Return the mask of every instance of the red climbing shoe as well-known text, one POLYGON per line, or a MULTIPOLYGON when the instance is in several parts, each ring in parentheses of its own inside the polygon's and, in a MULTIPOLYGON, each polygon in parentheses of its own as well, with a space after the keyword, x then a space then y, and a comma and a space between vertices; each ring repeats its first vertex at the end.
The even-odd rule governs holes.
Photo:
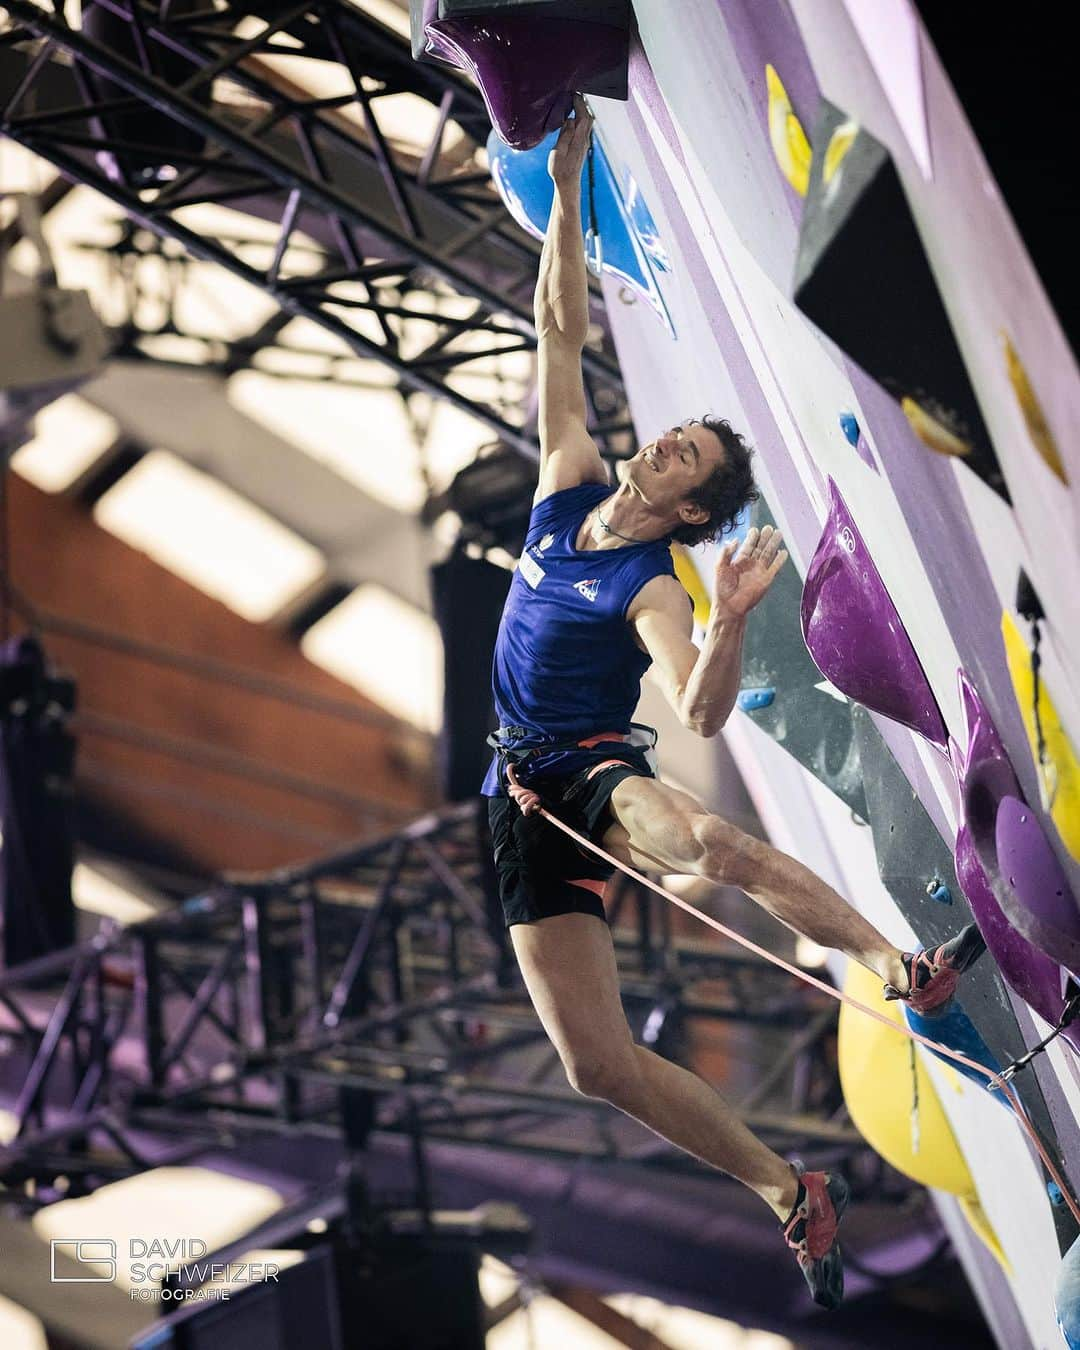
POLYGON ((886 1000, 904 1000, 916 1012, 923 1015, 942 1012, 954 993, 961 974, 977 961, 985 950, 985 942, 975 924, 970 924, 951 940, 931 951, 927 950, 903 954, 902 959, 908 976, 909 990, 902 992, 889 983, 883 987, 886 1000))
POLYGON ((783 1226, 784 1238, 794 1253, 816 1304, 834 1310, 842 1300, 844 1288, 843 1265, 839 1244, 836 1236, 839 1222, 849 1201, 849 1188, 842 1176, 820 1172, 802 1172, 801 1164, 795 1164, 800 1177, 795 1206, 783 1226))

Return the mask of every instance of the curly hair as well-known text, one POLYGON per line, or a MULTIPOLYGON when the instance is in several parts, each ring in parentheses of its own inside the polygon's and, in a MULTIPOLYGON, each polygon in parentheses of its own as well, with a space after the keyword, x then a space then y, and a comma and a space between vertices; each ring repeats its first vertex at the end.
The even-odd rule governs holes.
POLYGON ((754 480, 751 462, 753 451, 741 435, 735 432, 727 420, 708 415, 700 419, 690 419, 690 425, 699 425, 714 433, 720 441, 724 452, 723 460, 706 480, 690 494, 690 500, 709 512, 709 518, 700 524, 684 523, 673 532, 672 538, 688 547, 715 539, 732 527, 743 508, 759 496, 754 480))

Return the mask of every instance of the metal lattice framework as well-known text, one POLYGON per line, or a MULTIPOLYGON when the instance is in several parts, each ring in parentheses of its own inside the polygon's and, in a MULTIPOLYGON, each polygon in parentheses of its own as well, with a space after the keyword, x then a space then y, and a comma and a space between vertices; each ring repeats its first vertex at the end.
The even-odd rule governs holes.
MULTIPOLYGON (((424 817, 402 832, 306 867, 220 887, 163 915, 0 974, 0 1030, 7 1042, 6 1065, 18 1082, 14 1139, 0 1151, 0 1180, 12 1187, 34 1180, 42 1197, 58 1174, 83 1189, 148 1166, 135 1140, 146 1129, 179 1136, 184 1157, 242 1130, 341 1132, 342 1089, 370 1096, 375 1129, 433 1140, 510 1148, 528 1153, 694 1169, 699 1165, 658 1140, 643 1148, 640 1131, 606 1105, 573 1093, 516 976, 486 878, 476 804, 470 803, 424 817)), ((654 896, 628 882, 612 906, 622 986, 631 1024, 659 1050, 678 1055, 679 1029, 704 1019, 782 1029, 786 1047, 741 1107, 748 1124, 775 1146, 833 1160, 863 1148, 857 1132, 818 1107, 813 1089, 833 1080, 826 1053, 836 1008, 774 967, 711 945, 673 937, 654 896)))
MULTIPOLYGON (((297 379, 309 383, 327 382, 344 388, 385 390, 387 380, 344 346, 335 350, 291 340, 284 333, 291 315, 279 310, 249 334, 231 338, 191 323, 189 298, 200 283, 191 281, 193 259, 170 240, 154 235, 126 220, 117 220, 114 239, 76 242, 77 251, 103 260, 113 283, 108 290, 112 304, 123 303, 123 315, 113 315, 114 359, 230 376, 246 368, 261 369, 280 379, 297 379)), ((514 418, 527 402, 534 373, 506 360, 520 349, 512 349, 504 355, 478 354, 475 362, 458 370, 459 392, 468 395, 471 366, 483 388, 487 405, 502 418, 514 418)), ((431 311, 422 326, 435 327, 440 306, 458 299, 426 289, 410 290, 408 278, 397 283, 396 298, 403 312, 431 311)), ((408 415, 421 442, 425 430, 417 402, 402 380, 398 385, 408 415)), ((266 248, 265 242, 239 235, 228 243, 250 255, 266 248)), ((307 246, 308 257, 317 256, 318 246, 307 246)))
MULTIPOLYGON (((343 0, 265 7, 265 18, 248 7, 96 0, 82 6, 82 27, 29 0, 11 0, 4 6, 13 24, 0 40, 16 53, 38 48, 4 87, 0 131, 115 202, 132 221, 267 292, 289 316, 308 318, 337 336, 356 354, 389 364, 405 388, 434 394, 482 420, 505 442, 534 457, 537 443, 520 418, 463 394, 458 377, 468 364, 536 349, 529 294, 535 279, 537 248, 513 226, 482 169, 445 160, 447 129, 452 122, 481 144, 489 127, 480 95, 453 71, 415 64, 404 40, 343 0), (421 156, 394 144, 380 124, 379 100, 406 91, 438 108, 431 140, 421 156), (192 207, 222 203, 277 221, 275 237, 252 247, 217 237, 191 219, 192 207), (283 57, 343 71, 347 92, 318 96, 280 72, 283 57), (403 325, 412 319, 433 325, 431 338, 417 352, 402 344, 403 325), (95 13, 121 25, 125 41, 106 43, 93 37, 95 13), (446 297, 436 311, 417 307, 409 297, 422 289, 446 297), (312 240, 323 252, 315 261, 299 242, 312 240), (155 74, 181 62, 181 80, 155 74)), ((626 452, 629 427, 617 366, 611 355, 589 348, 584 363, 593 433, 609 456, 626 452)))

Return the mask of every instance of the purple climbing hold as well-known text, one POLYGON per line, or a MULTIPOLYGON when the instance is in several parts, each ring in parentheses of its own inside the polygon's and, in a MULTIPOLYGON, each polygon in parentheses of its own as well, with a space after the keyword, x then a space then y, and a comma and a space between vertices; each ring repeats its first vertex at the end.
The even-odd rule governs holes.
MULTIPOLYGON (((1005 917, 978 856, 968 827, 964 825, 957 834, 955 861, 957 878, 993 959, 1009 987, 1046 1022, 1055 1026, 1066 1004, 1062 991, 1061 969, 1057 963, 1027 940, 1005 917)), ((1062 1034, 1076 1050, 1080 1052, 1080 1028, 1075 1023, 1065 1028, 1062 1034)))
POLYGON ((802 630, 807 647, 820 672, 838 689, 860 703, 920 733, 940 749, 946 749, 947 732, 936 701, 915 650, 835 482, 829 478, 829 513, 822 536, 806 575, 801 607, 802 630))
POLYGON ((999 805, 995 831, 1000 883, 994 888, 1006 917, 1024 936, 1075 975, 1080 971, 1080 913, 1063 869, 1035 813, 1027 803, 1015 796, 1005 796, 999 805))
POLYGON ((996 831, 998 807, 1004 796, 1022 797, 1020 786, 996 728, 977 690, 964 671, 959 670, 957 679, 967 734, 967 751, 965 755, 950 739, 950 756, 962 800, 964 821, 969 830, 974 848, 989 879, 993 882, 998 873, 996 831))
MULTIPOLYGON (((961 669, 957 676, 969 744, 965 755, 952 739, 948 745, 962 800, 964 823, 957 837, 956 873, 990 949, 1006 981, 1044 1020, 1055 1024, 1064 1006, 1060 966, 1075 973, 1080 952, 1080 918, 1063 873, 1033 812, 1024 801, 1022 791, 996 728, 974 685, 961 669)), ((1064 1035, 1080 1050, 1080 1027, 1073 1026, 1064 1035)))
POLYGON ((516 149, 530 149, 566 119, 576 90, 626 99, 625 80, 629 50, 629 27, 568 16, 542 17, 525 13, 489 13, 440 18, 437 0, 412 0, 414 39, 413 49, 470 72, 479 86, 494 127, 507 144, 516 149))

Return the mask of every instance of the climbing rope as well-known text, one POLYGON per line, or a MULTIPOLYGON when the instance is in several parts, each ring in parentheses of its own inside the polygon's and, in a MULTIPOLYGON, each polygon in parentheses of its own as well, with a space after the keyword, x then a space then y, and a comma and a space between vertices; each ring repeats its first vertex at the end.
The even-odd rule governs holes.
POLYGON ((941 1056, 962 1065, 987 1079, 991 1088, 1000 1092, 1013 1108, 1015 1114, 1076 1221, 1080 1224, 1080 1204, 1062 1178, 1040 1137, 1008 1081, 1023 1064, 1043 1047, 1038 1047, 1001 1074, 997 1074, 959 1052, 938 1043, 906 1026, 900 1026, 889 1017, 801 970, 741 935, 611 855, 540 805, 539 813, 547 822, 564 833, 578 845, 737 944, 839 1002, 847 1004, 893 1031, 906 1036, 941 1056))

